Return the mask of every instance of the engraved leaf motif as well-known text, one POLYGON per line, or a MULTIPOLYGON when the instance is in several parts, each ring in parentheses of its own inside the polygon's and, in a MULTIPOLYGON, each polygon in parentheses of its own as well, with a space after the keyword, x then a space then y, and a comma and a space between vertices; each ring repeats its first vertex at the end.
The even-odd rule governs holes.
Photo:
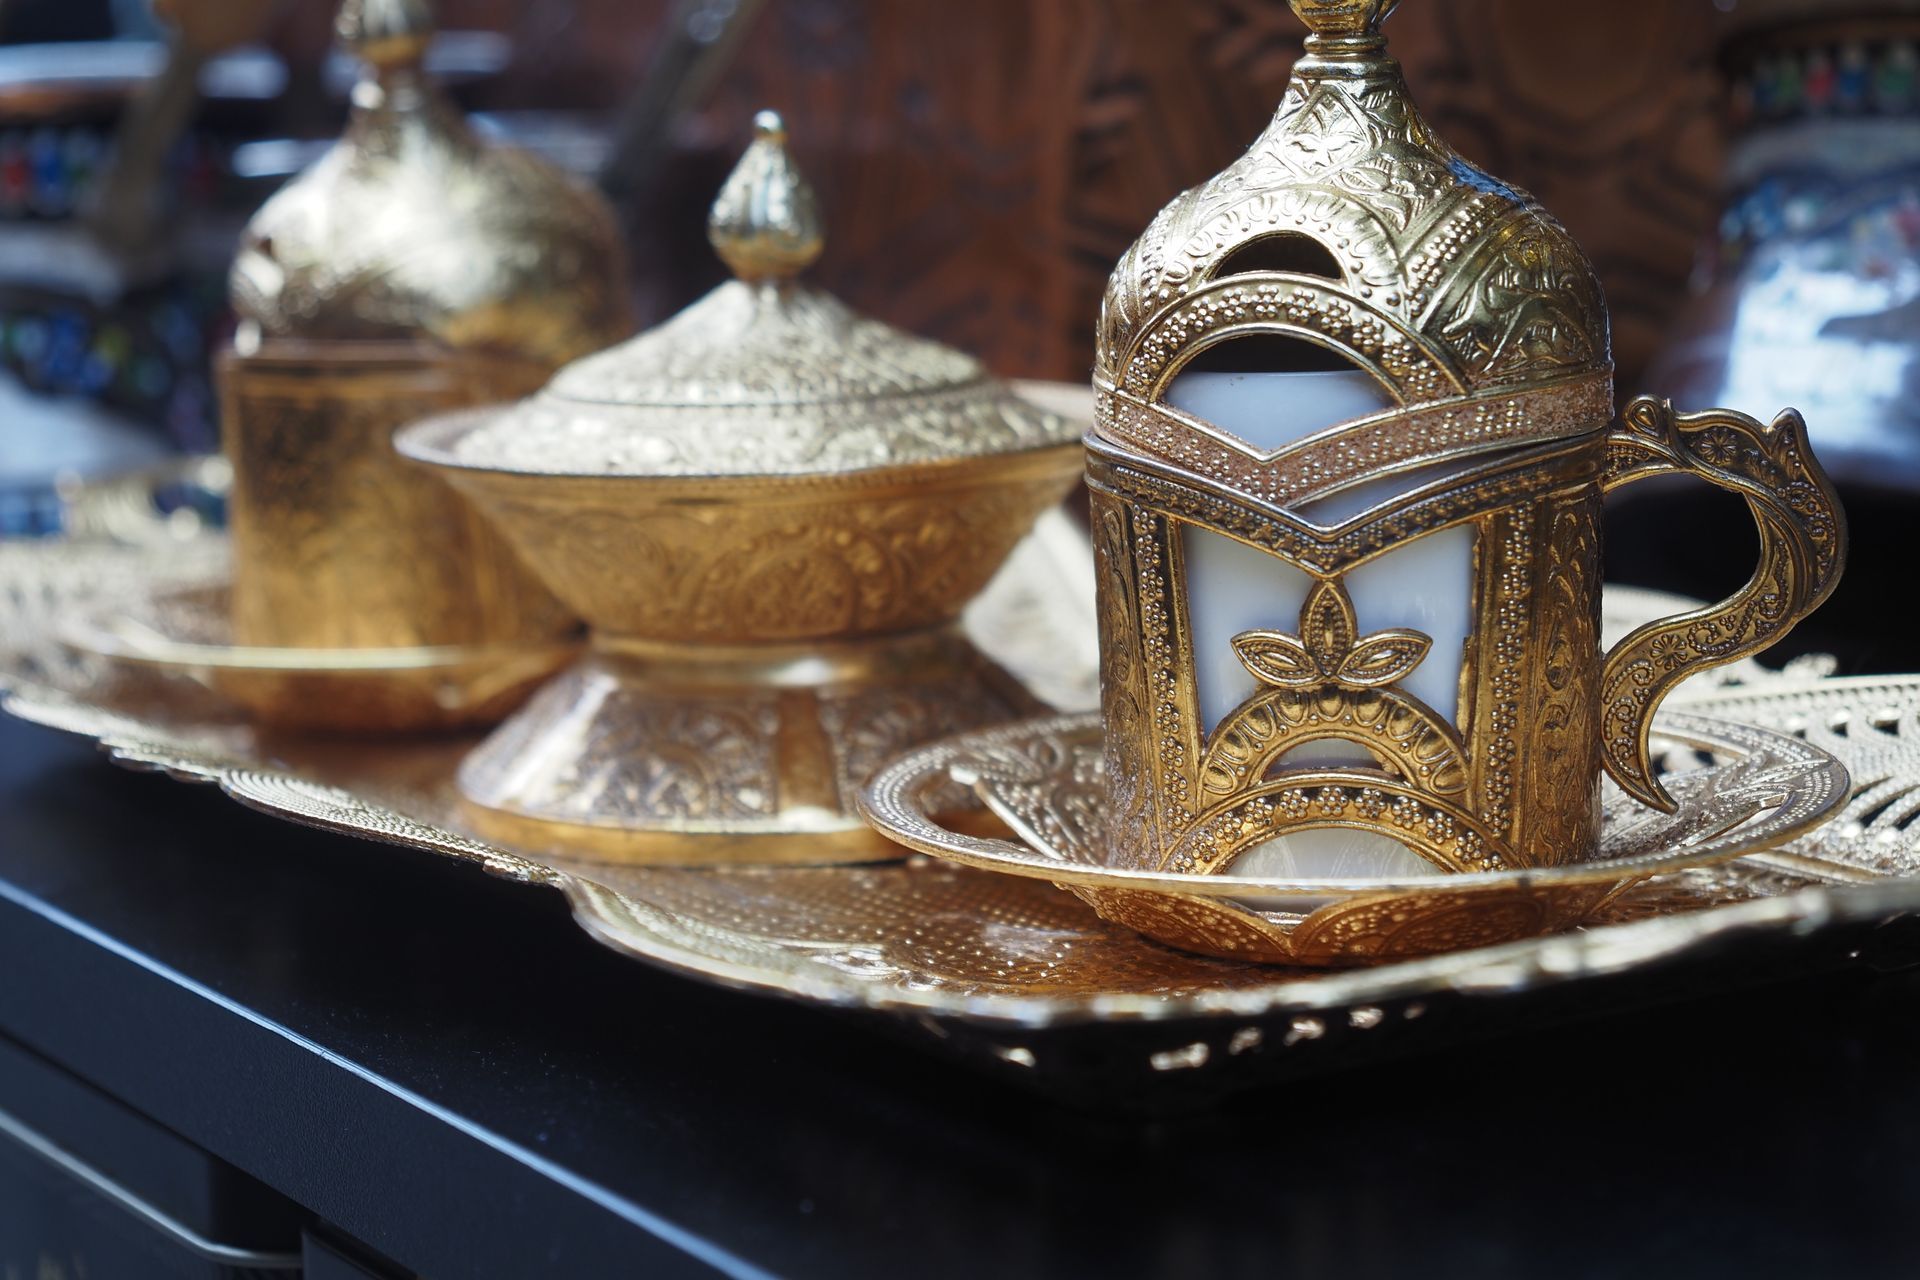
POLYGON ((1342 684, 1362 688, 1386 685, 1404 678, 1423 660, 1432 645, 1428 636, 1411 630, 1387 630, 1370 635, 1354 646, 1339 668, 1336 678, 1342 684))
POLYGON ((1329 675, 1338 670, 1355 643, 1357 632, 1355 613, 1347 594, 1337 581, 1322 581, 1315 585, 1304 602, 1301 615, 1301 637, 1320 671, 1329 675))
POLYGON ((1256 678, 1266 683, 1283 687, 1299 687, 1313 685, 1321 679, 1320 667, 1305 647, 1294 637, 1273 631, 1248 631, 1235 636, 1232 641, 1237 657, 1256 678))

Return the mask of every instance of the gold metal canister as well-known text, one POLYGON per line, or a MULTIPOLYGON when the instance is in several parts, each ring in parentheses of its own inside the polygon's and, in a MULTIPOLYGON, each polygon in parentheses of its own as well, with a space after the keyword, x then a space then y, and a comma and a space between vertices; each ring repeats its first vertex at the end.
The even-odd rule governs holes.
POLYGON ((246 229, 230 282, 240 331, 219 364, 225 449, 233 462, 234 639, 245 646, 320 648, 502 645, 547 640, 573 626, 571 615, 525 569, 517 556, 438 479, 402 461, 390 449, 394 429, 429 414, 525 395, 566 361, 606 345, 631 330, 616 226, 601 198, 535 156, 479 138, 421 70, 433 26, 424 0, 348 0, 339 17, 339 36, 365 63, 346 133, 324 156, 266 203, 246 229))

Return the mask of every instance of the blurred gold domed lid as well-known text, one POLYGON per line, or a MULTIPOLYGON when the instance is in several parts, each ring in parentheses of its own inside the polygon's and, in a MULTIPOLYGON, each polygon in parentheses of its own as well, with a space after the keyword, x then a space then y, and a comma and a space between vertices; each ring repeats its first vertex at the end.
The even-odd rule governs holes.
POLYGON ((366 70, 353 92, 350 122, 341 141, 265 203, 246 228, 230 280, 231 298, 245 333, 311 339, 390 339, 427 335, 455 348, 515 355, 552 368, 631 332, 618 228, 602 197, 529 152, 483 140, 424 74, 421 62, 434 30, 428 0, 345 0, 336 25, 342 43, 362 59, 366 70))
POLYGON ((856 314, 838 300, 795 279, 822 251, 823 232, 813 193, 792 163, 781 117, 764 111, 755 120, 755 138, 720 192, 709 218, 709 239, 735 276, 657 328, 559 371, 544 390, 508 409, 492 412, 452 444, 453 457, 461 466, 570 474, 701 475, 801 475, 931 462, 1071 443, 1078 433, 1066 420, 1022 400, 963 353, 856 314))
POLYGON ((1569 235, 1531 196, 1477 169, 1439 139, 1417 109, 1378 29, 1397 0, 1289 0, 1311 32, 1275 117, 1245 155, 1220 174, 1173 199, 1116 265, 1105 297, 1098 336, 1097 383, 1152 398, 1200 351, 1254 332, 1297 337, 1327 348, 1369 370, 1408 404, 1609 368, 1609 321, 1591 264, 1569 235))

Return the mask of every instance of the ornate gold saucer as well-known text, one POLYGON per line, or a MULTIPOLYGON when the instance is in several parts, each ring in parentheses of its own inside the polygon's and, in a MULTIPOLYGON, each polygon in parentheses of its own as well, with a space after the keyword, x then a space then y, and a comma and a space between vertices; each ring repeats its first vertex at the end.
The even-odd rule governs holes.
POLYGON ((495 724, 578 652, 577 644, 371 648, 282 648, 234 644, 227 587, 216 585, 156 589, 107 609, 73 616, 57 629, 60 640, 77 651, 124 665, 187 678, 239 706, 260 722, 280 729, 334 733, 374 733, 442 731, 495 724))
MULTIPOLYGON (((1279 964, 1333 966, 1406 959, 1562 931, 1581 922, 1642 880, 1777 846, 1828 819, 1849 795, 1847 770, 1828 752, 1790 735, 1676 711, 1658 722, 1671 759, 1692 751, 1715 764, 1674 770, 1663 778, 1679 807, 1671 814, 1643 807, 1610 788, 1598 857, 1578 864, 1401 879, 1289 880, 1244 875, 1159 872, 1110 866, 1105 849, 1101 721, 1093 714, 1043 719, 977 731, 907 753, 877 774, 862 795, 863 814, 888 836, 915 849, 973 867, 1052 882, 1080 897, 1105 918, 1178 948, 1226 958, 1279 964), (926 799, 957 783, 968 786, 1024 843, 954 831, 931 816, 926 799)), ((1313 810, 1328 820, 1370 827, 1385 821, 1432 822, 1433 814, 1366 789, 1317 786, 1277 794, 1276 813, 1313 810)))
MULTIPOLYGON (((779 117, 762 112, 751 144, 713 206, 708 235, 736 276, 658 328, 562 369, 542 392, 512 406, 435 417, 399 432, 395 448, 452 484, 495 524, 544 583, 591 627, 588 653, 466 757, 458 774, 474 827, 492 837, 560 856, 691 865, 898 858, 901 851, 862 823, 852 807, 860 783, 901 748, 1045 709, 958 629, 959 615, 1082 470, 1081 425, 1023 401, 966 355, 866 319, 795 277, 822 249, 814 197, 792 165, 779 117)), ((952 790, 952 808, 973 808, 965 791, 952 790)))

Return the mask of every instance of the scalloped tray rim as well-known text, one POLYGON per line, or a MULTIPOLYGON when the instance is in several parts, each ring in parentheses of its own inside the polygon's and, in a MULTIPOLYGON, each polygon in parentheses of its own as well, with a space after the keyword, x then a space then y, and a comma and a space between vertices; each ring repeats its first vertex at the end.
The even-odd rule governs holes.
MULTIPOLYGON (((697 951, 649 931, 647 946, 618 930, 595 906, 595 895, 637 901, 586 877, 361 802, 360 812, 392 815, 411 836, 351 821, 352 810, 303 812, 267 801, 241 783, 245 775, 286 778, 314 787, 299 775, 204 755, 188 756, 162 742, 97 732, 73 722, 68 708, 117 714, 66 694, 22 683, 0 687, 0 708, 32 723, 93 738, 118 764, 214 785, 244 805, 283 820, 475 863, 491 874, 562 890, 580 927, 602 944, 663 969, 743 991, 843 1008, 1009 1028, 1042 1029, 1088 1022, 1263 1018, 1292 1013, 1320 1013, 1439 994, 1503 994, 1633 970, 1690 954, 1743 934, 1813 932, 1829 924, 1880 920, 1920 907, 1920 881, 1887 878, 1782 854, 1748 855, 1749 860, 1832 877, 1837 883, 1781 895, 1394 964, 1305 976, 1289 974, 1267 985, 1170 995, 1018 996, 946 992, 842 975, 824 968, 803 975, 736 963, 697 951)), ((1913 678, 1871 676, 1795 681, 1678 700, 1692 709, 1743 697, 1899 684, 1911 694, 1913 678)))

